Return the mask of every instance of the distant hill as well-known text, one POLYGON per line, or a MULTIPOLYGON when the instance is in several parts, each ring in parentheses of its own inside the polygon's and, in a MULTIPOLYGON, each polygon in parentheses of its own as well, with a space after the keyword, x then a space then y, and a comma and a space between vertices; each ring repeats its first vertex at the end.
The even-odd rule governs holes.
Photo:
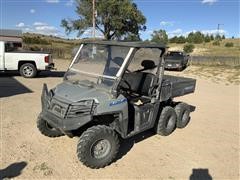
POLYGON ((72 54, 72 50, 76 47, 80 45, 81 41, 82 40, 74 39, 66 39, 58 37, 53 36, 49 36, 40 34, 24 33, 23 36, 23 48, 35 51, 42 51, 52 53, 53 57, 54 58, 71 59, 72 54))
MULTIPOLYGON (((37 50, 41 50, 49 52, 53 54, 54 58, 58 58, 71 59, 73 49, 81 44, 82 39, 66 39, 58 37, 53 36, 49 36, 40 34, 24 33, 23 36, 24 41, 30 40, 31 42, 26 43, 26 41, 24 44, 24 48, 26 49, 37 50)), ((234 57, 238 58, 240 55, 240 40, 239 38, 237 39, 225 39, 221 41, 219 46, 214 46, 212 41, 208 43, 196 44, 194 44, 195 48, 193 53, 190 55, 196 56, 200 56, 221 57, 234 57), (233 43, 233 47, 225 47, 225 44, 230 42, 233 43)), ((184 44, 181 44, 171 43, 167 45, 171 48, 168 50, 183 50, 183 48, 184 44)))
MULTIPOLYGON (((220 41, 220 45, 219 46, 213 45, 214 40, 208 43, 196 44, 194 44, 195 48, 193 53, 190 55, 197 56, 205 56, 228 57, 239 57, 240 55, 240 40, 239 38, 237 39, 224 39, 220 41), (233 47, 225 47, 226 43, 233 43, 233 47)), ((177 43, 171 44, 171 43, 167 45, 171 48, 168 50, 183 50, 183 48, 184 44, 175 44, 177 43)))

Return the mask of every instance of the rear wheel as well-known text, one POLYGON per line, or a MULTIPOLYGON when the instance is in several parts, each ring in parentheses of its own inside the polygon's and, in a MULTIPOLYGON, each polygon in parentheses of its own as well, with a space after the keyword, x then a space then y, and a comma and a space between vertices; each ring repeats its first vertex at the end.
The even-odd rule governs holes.
POLYGON ((107 126, 101 125, 97 125, 99 126, 94 126, 88 129, 81 135, 77 148, 77 152, 78 158, 82 163, 88 167, 93 168, 102 168, 106 166, 112 162, 115 158, 118 152, 119 148, 119 140, 117 135, 113 129, 107 126))
POLYGON ((160 115, 160 117, 158 123, 156 127, 156 133, 163 136, 167 136, 171 134, 175 129, 176 125, 177 117, 175 110, 171 107, 169 106, 165 106, 167 107, 164 107, 160 115))
POLYGON ((190 119, 190 106, 188 104, 184 103, 180 103, 175 106, 175 110, 177 115, 177 126, 178 128, 182 128, 187 127, 185 126, 189 123, 190 119))
POLYGON ((37 121, 37 126, 40 132, 44 135, 48 137, 57 137, 65 135, 59 130, 51 126, 48 122, 43 119, 39 117, 37 121))
POLYGON ((28 63, 24 63, 26 64, 21 65, 20 70, 19 68, 20 75, 26 78, 32 78, 36 76, 37 74, 37 70, 34 64, 28 63))

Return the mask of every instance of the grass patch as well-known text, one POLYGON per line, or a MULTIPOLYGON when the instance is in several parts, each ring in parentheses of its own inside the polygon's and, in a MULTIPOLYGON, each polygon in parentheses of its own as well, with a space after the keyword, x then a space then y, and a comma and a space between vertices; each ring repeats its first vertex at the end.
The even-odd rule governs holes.
POLYGON ((51 168, 44 162, 44 163, 39 164, 41 165, 36 165, 33 169, 34 172, 39 172, 43 173, 44 176, 49 176, 53 174, 53 169, 51 168))

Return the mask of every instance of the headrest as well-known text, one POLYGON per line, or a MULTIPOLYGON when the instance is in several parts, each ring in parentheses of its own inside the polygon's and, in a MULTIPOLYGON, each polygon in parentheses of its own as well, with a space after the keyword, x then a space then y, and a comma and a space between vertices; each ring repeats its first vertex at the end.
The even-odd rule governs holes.
POLYGON ((154 69, 156 66, 154 62, 155 61, 149 60, 143 60, 141 64, 144 68, 145 69, 154 69))

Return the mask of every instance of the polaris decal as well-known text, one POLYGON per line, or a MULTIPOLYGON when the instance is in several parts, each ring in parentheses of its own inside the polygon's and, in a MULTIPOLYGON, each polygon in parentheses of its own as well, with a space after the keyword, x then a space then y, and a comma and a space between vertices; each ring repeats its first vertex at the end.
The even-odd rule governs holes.
POLYGON ((111 106, 117 105, 127 102, 127 99, 125 98, 123 99, 122 99, 115 101, 112 102, 108 105, 111 106))

